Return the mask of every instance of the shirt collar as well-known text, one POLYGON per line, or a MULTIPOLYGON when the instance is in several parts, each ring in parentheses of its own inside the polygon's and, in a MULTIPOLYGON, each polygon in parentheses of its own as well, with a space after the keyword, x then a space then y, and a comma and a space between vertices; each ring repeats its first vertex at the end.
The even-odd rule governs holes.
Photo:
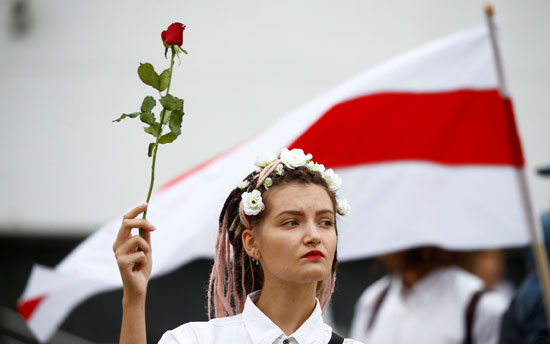
MULTIPOLYGON (((267 317, 255 304, 259 296, 260 290, 248 295, 245 304, 242 314, 244 323, 251 338, 254 344, 270 344, 279 338, 287 337, 282 330, 267 317)), ((304 323, 300 327, 298 330, 288 337, 292 337, 300 344, 315 342, 317 338, 325 338, 332 330, 329 326, 324 323, 322 316, 322 311, 318 300, 316 300, 316 305, 312 313, 304 323)))

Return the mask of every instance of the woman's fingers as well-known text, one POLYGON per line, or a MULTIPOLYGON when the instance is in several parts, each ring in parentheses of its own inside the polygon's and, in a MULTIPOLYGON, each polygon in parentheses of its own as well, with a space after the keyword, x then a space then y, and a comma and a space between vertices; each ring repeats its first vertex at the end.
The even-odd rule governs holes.
POLYGON ((136 217, 147 209, 147 204, 143 204, 134 208, 124 215, 121 226, 114 244, 113 248, 122 279, 124 288, 125 295, 143 296, 146 292, 148 280, 151 272, 152 263, 150 237, 150 232, 155 230, 155 227, 145 219, 136 219, 136 217), (132 228, 141 228, 143 237, 136 235, 132 236, 132 228), (141 272, 135 275, 136 270, 141 272))
POLYGON ((124 242, 124 240, 128 240, 131 236, 131 228, 138 228, 143 229, 142 236, 145 240, 150 246, 150 232, 156 230, 155 226, 151 224, 148 220, 144 219, 127 219, 123 221, 123 227, 129 227, 128 233, 126 237, 120 239, 120 241, 124 242))
MULTIPOLYGON (((131 232, 133 228, 139 228, 144 229, 144 232, 151 231, 155 230, 155 227, 145 219, 136 219, 134 218, 147 209, 147 205, 146 203, 136 207, 125 214, 119 231, 117 237, 113 246, 113 250, 116 251, 118 247, 131 237, 131 232)), ((150 242, 150 238, 148 235, 146 241, 150 242)))
POLYGON ((126 225, 125 227, 125 222, 126 220, 135 219, 136 217, 147 209, 148 205, 149 204, 145 203, 134 208, 125 214, 124 214, 123 218, 122 225, 118 234, 118 238, 117 239, 122 237, 123 238, 127 236, 131 227, 129 229, 126 225))
POLYGON ((117 257, 126 255, 135 253, 138 247, 143 252, 147 254, 151 254, 151 247, 147 241, 143 238, 137 235, 130 239, 120 245, 115 251, 115 256, 117 257))
POLYGON ((140 268, 144 266, 148 263, 148 259, 146 253, 142 251, 138 251, 131 254, 121 256, 117 261, 119 266, 122 270, 132 270, 135 265, 138 264, 140 268))
POLYGON ((153 225, 146 219, 124 219, 122 225, 122 227, 124 227, 130 231, 126 232, 129 234, 132 228, 138 228, 150 231, 154 231, 156 229, 154 225, 153 225))
POLYGON ((147 203, 142 203, 144 204, 139 205, 126 213, 124 216, 124 219, 132 219, 136 217, 141 213, 146 210, 148 205, 147 203))
POLYGON ((142 234, 142 238, 151 246, 151 231, 154 231, 155 229, 154 225, 152 230, 143 230, 142 234))

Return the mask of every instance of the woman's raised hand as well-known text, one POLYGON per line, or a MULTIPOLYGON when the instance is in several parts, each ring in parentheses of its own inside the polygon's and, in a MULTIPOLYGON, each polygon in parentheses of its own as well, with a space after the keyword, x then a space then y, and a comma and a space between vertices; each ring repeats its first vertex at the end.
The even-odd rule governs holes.
POLYGON ((136 219, 136 217, 147 209, 147 204, 142 204, 125 214, 116 240, 113 246, 114 251, 121 275, 123 283, 124 298, 134 299, 135 298, 144 298, 146 294, 148 281, 151 273, 152 266, 150 233, 156 229, 147 219, 136 219), (143 229, 142 238, 138 235, 132 235, 132 228, 139 228, 143 229))

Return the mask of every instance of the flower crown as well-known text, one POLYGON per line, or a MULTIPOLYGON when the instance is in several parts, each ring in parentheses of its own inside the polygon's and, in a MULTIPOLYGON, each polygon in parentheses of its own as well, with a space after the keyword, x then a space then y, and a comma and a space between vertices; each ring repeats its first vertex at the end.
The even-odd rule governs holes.
MULTIPOLYGON (((311 172, 319 172, 325 181, 327 186, 330 191, 335 192, 342 186, 342 179, 331 169, 325 169, 324 165, 313 162, 311 154, 305 154, 302 149, 295 149, 289 150, 285 148, 281 151, 279 159, 275 154, 267 153, 262 154, 257 157, 255 164, 259 173, 257 184, 253 190, 249 192, 244 192, 241 196, 239 211, 240 218, 245 227, 249 227, 249 221, 245 215, 251 216, 257 215, 265 209, 261 194, 258 188, 263 185, 267 189, 271 186, 273 182, 269 175, 273 172, 281 177, 284 173, 284 169, 283 165, 290 169, 295 169, 299 167, 306 166, 311 172)), ((337 206, 337 213, 342 216, 348 216, 351 212, 351 208, 348 202, 342 197, 336 196, 337 206)), ((244 190, 248 188, 250 183, 247 179, 238 184, 239 189, 244 190)))

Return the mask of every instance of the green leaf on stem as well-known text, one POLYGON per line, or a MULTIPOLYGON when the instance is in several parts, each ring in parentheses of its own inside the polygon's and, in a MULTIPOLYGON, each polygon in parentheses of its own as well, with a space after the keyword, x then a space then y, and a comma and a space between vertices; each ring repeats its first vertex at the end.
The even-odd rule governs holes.
POLYGON ((167 57, 168 49, 169 49, 168 45, 165 44, 165 52, 164 55, 166 59, 167 57))
POLYGON ((141 113, 140 120, 144 123, 151 125, 155 122, 155 117, 153 113, 147 112, 141 113))
POLYGON ((169 110, 174 110, 183 111, 183 99, 180 99, 169 94, 167 94, 160 99, 160 102, 164 108, 164 109, 169 110))
POLYGON ((141 80, 146 84, 158 90, 159 88, 159 82, 160 84, 159 76, 155 71, 153 66, 149 63, 140 64, 138 68, 138 74, 141 80))
POLYGON ((159 87, 159 91, 161 92, 167 89, 170 82, 170 76, 169 69, 165 69, 160 75, 159 87))
POLYGON ((144 130, 145 132, 150 134, 155 137, 155 138, 159 136, 161 131, 161 125, 157 122, 153 122, 149 127, 145 127, 144 130))
POLYGON ((113 122, 120 122, 122 119, 127 118, 135 118, 141 114, 140 112, 134 112, 136 113, 126 114, 122 114, 119 118, 112 121, 113 122))
POLYGON ((179 46, 180 51, 187 55, 189 53, 187 51, 180 47, 179 46))
POLYGON ((173 142, 177 137, 178 136, 171 132, 170 132, 160 137, 159 142, 160 144, 164 144, 173 142))
POLYGON ((156 102, 154 98, 150 96, 146 96, 143 101, 141 107, 141 112, 144 113, 148 113, 156 106, 156 102))
POLYGON ((150 143, 148 146, 148 157, 152 157, 153 151, 155 144, 156 143, 150 143))
POLYGON ((169 126, 170 130, 174 135, 179 136, 181 133, 182 118, 184 114, 183 111, 173 111, 170 117, 169 126))
POLYGON ((164 116, 162 121, 163 125, 166 125, 169 121, 172 114, 172 111, 168 110, 165 110, 164 116))

